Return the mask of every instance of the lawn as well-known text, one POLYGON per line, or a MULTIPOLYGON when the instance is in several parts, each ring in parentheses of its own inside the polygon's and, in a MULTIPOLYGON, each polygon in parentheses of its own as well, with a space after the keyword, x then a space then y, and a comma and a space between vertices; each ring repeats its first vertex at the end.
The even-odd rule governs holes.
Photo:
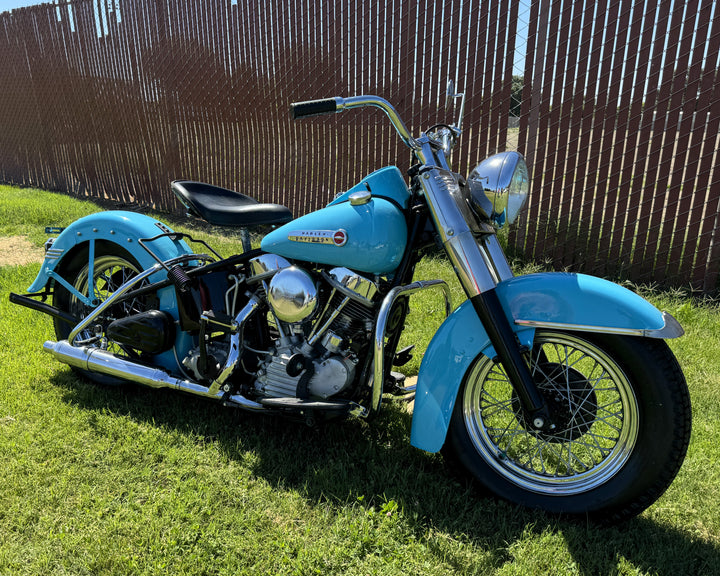
MULTIPOLYGON (((698 302, 677 293, 643 290, 656 305, 673 313, 687 330, 683 338, 669 342, 686 372, 694 407, 693 437, 685 464, 669 491, 640 517, 618 527, 602 528, 548 516, 487 497, 458 482, 446 469, 441 456, 424 453, 409 446, 410 415, 405 405, 390 404, 374 422, 353 420, 316 429, 228 409, 203 399, 130 385, 117 388, 101 388, 80 378, 42 352, 42 341, 54 338, 49 317, 8 303, 8 292, 24 292, 40 269, 36 262, 0 265, 0 451, 3 471, 0 486, 0 575, 94 574, 371 574, 608 575, 613 574, 720 575, 720 468, 718 464, 720 428, 720 308, 711 302, 698 302)), ((0 238, 24 236, 33 247, 43 246, 45 225, 62 226, 99 207, 56 194, 0 186, 0 238)), ((420 342, 416 359, 405 368, 415 374, 434 323, 442 321, 439 297, 414 301, 406 342, 420 342)), ((452 278, 451 268, 440 258, 431 258, 417 270, 423 278, 452 278)), ((229 255, 237 238, 171 224, 213 241, 229 255)), ((452 285, 455 305, 461 300, 459 287, 452 285)))

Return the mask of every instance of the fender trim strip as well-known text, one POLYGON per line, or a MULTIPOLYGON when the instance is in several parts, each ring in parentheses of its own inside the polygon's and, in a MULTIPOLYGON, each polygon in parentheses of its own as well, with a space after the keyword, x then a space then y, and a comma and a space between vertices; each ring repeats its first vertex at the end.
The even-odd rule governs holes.
POLYGON ((526 327, 555 329, 588 332, 596 332, 612 334, 637 336, 660 339, 677 338, 684 335, 684 330, 680 324, 672 315, 664 311, 662 313, 664 325, 661 329, 621 328, 593 325, 584 325, 568 323, 540 321, 516 319, 515 324, 526 327))

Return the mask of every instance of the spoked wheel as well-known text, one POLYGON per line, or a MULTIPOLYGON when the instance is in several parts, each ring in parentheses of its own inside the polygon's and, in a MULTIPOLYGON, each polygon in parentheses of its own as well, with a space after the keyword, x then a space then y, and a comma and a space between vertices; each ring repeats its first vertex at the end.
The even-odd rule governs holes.
POLYGON ((617 522, 639 513, 661 495, 678 472, 689 442, 691 417, 689 396, 684 378, 674 357, 663 341, 611 335, 537 331, 530 359, 531 372, 551 414, 553 427, 539 432, 527 422, 519 401, 501 365, 484 356, 478 357, 467 374, 452 415, 446 448, 472 475, 497 495, 522 504, 558 513, 586 514, 601 522, 617 522))
MULTIPOLYGON (((123 249, 114 245, 99 245, 96 249, 93 267, 92 281, 89 277, 90 265, 87 251, 78 254, 63 271, 63 275, 76 290, 84 295, 90 294, 88 285, 92 284, 93 306, 88 306, 76 296, 57 284, 52 303, 60 309, 80 319, 86 317, 98 305, 108 298, 128 280, 137 275, 142 269, 133 257, 123 249)), ((152 307, 148 301, 133 299, 108 309, 108 316, 99 320, 105 323, 117 318, 124 317, 148 310, 152 307)), ((88 329, 78 335, 77 340, 87 341, 97 346, 106 345, 108 350, 114 353, 129 356, 136 355, 132 350, 127 350, 113 343, 104 344, 100 341, 93 342, 95 334, 88 329)), ((81 370, 76 370, 92 380, 104 384, 120 384, 122 380, 108 376, 81 370)), ((56 319, 54 325, 57 340, 67 339, 73 327, 66 323, 56 319)))

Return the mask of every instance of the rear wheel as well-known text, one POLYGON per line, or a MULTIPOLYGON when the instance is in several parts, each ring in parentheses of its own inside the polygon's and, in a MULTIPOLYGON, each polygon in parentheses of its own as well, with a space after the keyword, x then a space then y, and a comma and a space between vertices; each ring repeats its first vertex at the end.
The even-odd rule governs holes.
MULTIPOLYGON (((86 317, 95 307, 108 298, 125 282, 138 274, 142 269, 135 259, 124 249, 116 245, 98 243, 95 252, 92 279, 89 278, 90 265, 87 248, 76 254, 60 273, 81 294, 88 295, 91 284, 96 306, 88 306, 76 296, 57 283, 53 298, 53 305, 79 319, 86 317)), ((153 307, 148 300, 130 300, 110 308, 105 317, 98 320, 100 324, 108 323, 112 320, 145 311, 153 307)), ((121 384, 123 380, 104 375, 77 369, 76 371, 96 382, 108 385, 121 384)), ((56 318, 54 322, 55 333, 58 340, 66 340, 74 327, 56 318)), ((110 342, 107 349, 114 353, 130 356, 134 355, 133 350, 126 350, 110 342)), ((91 341, 95 335, 90 329, 78 334, 77 340, 91 341)), ((99 341, 90 345, 100 345, 99 341)))
POLYGON ((526 421, 518 399, 501 365, 484 356, 478 357, 467 373, 452 415, 446 449, 470 474, 498 496, 529 506, 572 515, 588 515, 601 522, 618 522, 640 513, 662 494, 676 475, 685 456, 690 436, 691 409, 687 386, 677 362, 664 341, 612 335, 545 331, 537 331, 531 354, 531 372, 551 414, 554 429, 538 431, 526 421))

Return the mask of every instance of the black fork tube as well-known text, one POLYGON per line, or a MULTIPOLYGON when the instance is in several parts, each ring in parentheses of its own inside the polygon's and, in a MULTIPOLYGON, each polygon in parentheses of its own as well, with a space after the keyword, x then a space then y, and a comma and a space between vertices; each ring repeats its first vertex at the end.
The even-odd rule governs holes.
POLYGON ((505 314, 495 290, 491 289, 483 292, 471 298, 472 304, 487 333, 525 412, 534 428, 541 429, 550 424, 549 413, 543 398, 538 391, 518 342, 505 314))

